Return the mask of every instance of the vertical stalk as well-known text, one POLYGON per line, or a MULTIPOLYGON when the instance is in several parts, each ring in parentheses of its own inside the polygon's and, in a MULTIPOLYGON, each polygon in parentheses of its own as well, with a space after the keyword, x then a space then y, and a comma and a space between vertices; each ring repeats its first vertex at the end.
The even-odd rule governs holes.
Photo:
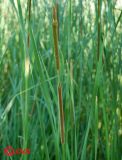
POLYGON ((57 6, 56 4, 53 8, 53 24, 52 22, 53 31, 54 47, 55 56, 56 66, 57 71, 58 75, 58 86, 57 84, 58 92, 58 101, 59 105, 60 117, 60 126, 61 142, 63 145, 64 141, 64 115, 63 106, 62 91, 61 79, 60 76, 61 78, 60 73, 60 61, 58 49, 58 23, 57 10, 57 6))
MULTIPOLYGON (((95 116, 94 114, 95 118, 94 116, 95 122, 95 126, 94 124, 95 128, 95 132, 94 130, 95 134, 95 160, 97 160, 98 148, 98 115, 99 101, 99 87, 96 91, 96 93, 94 95, 94 100, 95 100, 93 104, 94 104, 95 108, 95 116)), ((97 49, 97 55, 98 65, 100 62, 99 63, 100 53, 100 44, 101 46, 100 42, 101 38, 100 39, 101 34, 100 36, 101 32, 100 34, 101 30, 101 11, 100 0, 97 1, 98 5, 97 8, 98 6, 98 14, 97 12, 98 18, 97 16, 98 20, 98 35, 97 42, 98 40, 97 49)), ((97 67, 96 69, 96 78, 97 76, 97 67)))
POLYGON ((56 4, 53 8, 53 32, 54 46, 55 57, 56 63, 57 72, 59 73, 60 69, 59 53, 58 52, 58 25, 57 12, 57 8, 56 4))
POLYGON ((100 51, 100 39, 101 25, 101 18, 100 9, 101 11, 100 6, 100 0, 98 0, 98 40, 97 53, 97 57, 99 61, 100 51))
POLYGON ((60 111, 60 119, 61 123, 60 121, 61 133, 61 141, 63 145, 64 141, 64 117, 63 106, 62 93, 62 87, 60 83, 58 86, 58 95, 59 99, 60 111))
POLYGON ((72 159, 77 159, 77 150, 76 135, 76 131, 75 116, 74 101, 74 93, 73 78, 73 61, 71 58, 70 63, 70 95, 71 99, 70 108, 70 112, 71 116, 70 114, 71 126, 71 156, 72 158, 70 159, 74 160, 72 159))
MULTIPOLYGON (((68 3, 69 4, 68 7, 68 60, 70 60, 71 56, 71 18, 72 10, 71 9, 72 5, 71 0, 69 0, 68 3)), ((70 63, 70 62, 69 61, 69 63, 70 63)))
MULTIPOLYGON (((30 27, 31 11, 31 0, 28 0, 27 4, 28 6, 28 26, 27 37, 27 41, 26 43, 27 47, 25 55, 25 60, 24 58, 25 62, 25 90, 27 90, 29 81, 30 64, 29 54, 30 46, 30 27)), ((29 103, 28 98, 28 92, 25 92, 25 108, 23 116, 23 135, 24 139, 23 148, 27 148, 28 142, 28 131, 29 127, 28 116, 29 103)), ((27 156, 22 156, 22 159, 27 160, 27 156)))
POLYGON ((31 17, 31 0, 28 0, 28 38, 27 45, 29 50, 30 44, 30 36, 29 29, 31 17))

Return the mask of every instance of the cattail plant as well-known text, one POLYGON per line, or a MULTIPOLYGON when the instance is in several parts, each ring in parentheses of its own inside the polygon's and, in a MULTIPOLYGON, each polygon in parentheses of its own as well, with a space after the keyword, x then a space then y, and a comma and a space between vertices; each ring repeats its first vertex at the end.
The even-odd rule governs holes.
POLYGON ((56 66, 57 71, 58 75, 58 86, 57 84, 58 92, 58 98, 60 113, 60 124, 61 138, 61 142, 63 145, 64 141, 64 116, 63 105, 62 92, 62 88, 60 76, 60 61, 58 49, 58 35, 59 31, 58 26, 59 28, 58 24, 57 7, 58 9, 57 5, 57 3, 53 8, 53 21, 52 23, 53 31, 54 47, 55 56, 56 66))
POLYGON ((58 46, 58 24, 57 11, 57 6, 56 4, 53 8, 53 32, 54 46, 55 54, 56 64, 57 70, 59 73, 60 69, 60 63, 59 59, 58 46))

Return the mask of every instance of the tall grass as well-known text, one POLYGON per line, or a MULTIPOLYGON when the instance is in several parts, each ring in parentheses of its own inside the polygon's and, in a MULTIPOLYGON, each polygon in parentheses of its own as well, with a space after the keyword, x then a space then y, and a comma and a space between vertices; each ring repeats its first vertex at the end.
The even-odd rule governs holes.
POLYGON ((58 13, 57 11, 58 7, 57 6, 59 5, 55 5, 53 8, 53 27, 52 25, 53 29, 53 34, 54 42, 55 58, 57 71, 58 77, 58 86, 57 84, 58 88, 57 86, 58 90, 58 99, 59 103, 60 117, 60 122, 61 138, 61 142, 63 145, 64 141, 64 115, 63 106, 62 91, 61 79, 60 76, 61 76, 60 69, 60 59, 58 49, 58 29, 59 31, 58 23, 58 19, 57 15, 58 17, 58 13))
POLYGON ((53 160, 118 160, 122 159, 122 76, 122 7, 118 8, 115 1, 105 1, 95 0, 91 1, 85 0, 71 1, 73 0, 59 2, 57 1, 47 1, 37 0, 19 1, 10 0, 6 2, 0 2, 0 9, 1 13, 0 20, 0 75, 0 139, 1 146, 0 153, 0 158, 3 160, 9 159, 14 160, 18 160, 22 159, 27 160, 53 160), (15 155, 11 157, 6 157, 3 150, 6 146, 11 146, 14 148, 29 148, 31 152, 30 155, 15 155))

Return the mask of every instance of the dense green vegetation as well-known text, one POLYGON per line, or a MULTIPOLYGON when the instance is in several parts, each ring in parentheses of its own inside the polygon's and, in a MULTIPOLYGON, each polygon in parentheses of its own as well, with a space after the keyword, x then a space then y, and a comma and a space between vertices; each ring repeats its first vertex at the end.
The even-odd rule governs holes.
POLYGON ((122 7, 116 5, 117 1, 111 0, 64 0, 57 4, 57 1, 35 0, 30 0, 26 1, 22 0, 9 0, 5 1, 0 1, 0 145, 0 159, 4 160, 8 159, 13 160, 101 160, 122 160, 122 7), (30 155, 14 155, 8 158, 4 153, 4 147, 11 146, 14 148, 29 148, 31 151, 30 155), (57 65, 58 57, 60 64, 60 71, 57 65), (58 55, 56 55, 56 45, 58 45, 58 55), (60 112, 63 107, 62 114, 60 112), (63 124, 64 126, 64 134, 63 131, 63 124))

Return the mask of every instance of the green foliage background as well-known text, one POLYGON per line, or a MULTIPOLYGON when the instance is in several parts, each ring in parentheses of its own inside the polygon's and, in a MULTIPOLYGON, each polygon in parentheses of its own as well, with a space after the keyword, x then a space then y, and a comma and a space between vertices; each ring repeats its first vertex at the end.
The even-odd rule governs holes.
POLYGON ((3 150, 6 146, 13 146, 13 148, 30 148, 31 152, 30 156, 24 155, 15 155, 7 159, 16 160, 43 160, 47 159, 66 160, 122 160, 122 7, 116 5, 117 1, 111 0, 101 0, 101 16, 100 21, 101 25, 100 42, 100 55, 99 59, 97 58, 98 40, 98 0, 74 0, 62 1, 58 3, 59 33, 59 49, 62 77, 62 86, 65 123, 65 142, 62 146, 60 142, 59 111, 57 91, 57 77, 54 53, 54 49, 52 27, 52 9, 56 1, 32 0, 31 17, 31 21, 28 28, 28 9, 26 1, 15 0, 0 1, 0 145, 0 159, 6 160, 3 150), (30 49, 27 48, 27 37, 28 29, 30 32, 30 49), (30 60, 30 73, 27 75, 27 66, 30 60))

